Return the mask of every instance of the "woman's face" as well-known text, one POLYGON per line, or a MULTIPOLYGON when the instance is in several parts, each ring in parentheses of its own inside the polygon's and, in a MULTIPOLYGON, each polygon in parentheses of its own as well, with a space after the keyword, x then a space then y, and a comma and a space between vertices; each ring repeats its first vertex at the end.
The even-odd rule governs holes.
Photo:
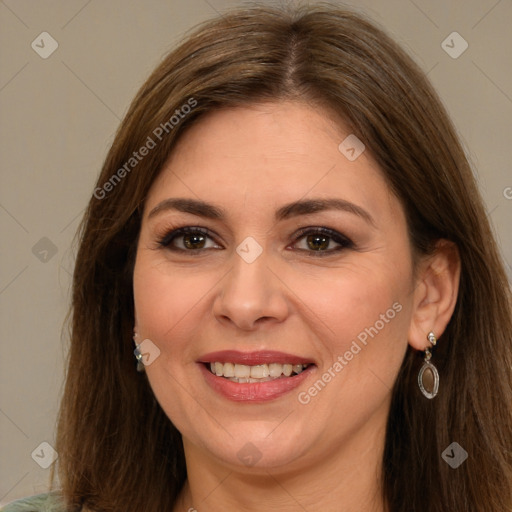
POLYGON ((152 188, 145 205, 134 273, 136 324, 147 363, 146 372, 158 402, 182 434, 187 452, 232 466, 262 468, 300 468, 327 461, 345 450, 367 450, 382 444, 392 388, 405 353, 412 312, 412 260, 404 213, 369 154, 352 137, 339 147, 350 134, 324 112, 297 102, 280 102, 212 112, 184 134, 152 188))

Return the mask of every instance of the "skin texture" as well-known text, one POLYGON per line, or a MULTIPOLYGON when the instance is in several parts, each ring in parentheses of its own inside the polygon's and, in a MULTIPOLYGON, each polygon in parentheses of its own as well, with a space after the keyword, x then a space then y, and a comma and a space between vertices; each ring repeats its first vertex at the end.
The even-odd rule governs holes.
POLYGON ((158 402, 183 436, 189 478, 175 510, 222 511, 231 510, 319 511, 384 511, 380 495, 380 470, 391 391, 408 344, 421 351, 428 346, 426 336, 431 329, 439 338, 449 320, 456 301, 459 273, 457 251, 443 243, 433 257, 421 260, 415 274, 404 212, 368 151, 351 162, 337 148, 350 132, 322 111, 298 102, 280 102, 212 112, 184 135, 150 191, 145 206, 134 272, 136 327, 141 340, 150 339, 161 353, 145 370, 158 402), (275 350, 303 356, 317 365, 299 388, 266 403, 233 402, 217 394, 206 382, 196 361, 207 352, 230 349, 244 351, 275 350), (276 221, 273 213, 286 203, 311 199, 339 198, 357 205, 372 217, 372 223, 349 211, 330 210, 276 221), (226 210, 225 220, 214 220, 165 208, 150 217, 149 213, 164 200, 178 197, 204 200, 226 210), (166 248, 158 242, 173 229, 185 226, 199 226, 212 232, 200 250, 185 253, 187 236, 180 235, 166 248), (307 236, 296 237, 299 228, 327 227, 352 240, 353 246, 343 246, 327 237, 322 258, 307 236), (378 330, 338 372, 332 366, 351 348, 358 336, 373 325, 378 330), (261 256, 249 264, 235 250, 249 235, 262 247, 261 256), (313 384, 329 369, 335 376, 305 404, 299 401, 313 384), (245 445, 259 461, 248 467, 237 455, 245 445), (172 252, 173 245, 184 251, 172 252))

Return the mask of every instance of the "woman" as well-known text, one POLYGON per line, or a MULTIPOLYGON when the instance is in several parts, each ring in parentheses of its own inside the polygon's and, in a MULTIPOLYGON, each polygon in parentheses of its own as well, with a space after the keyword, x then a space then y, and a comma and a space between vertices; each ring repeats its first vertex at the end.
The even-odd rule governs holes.
POLYGON ((282 511, 512 511, 512 330, 510 290, 472 173, 447 114, 420 69, 381 30, 354 13, 326 7, 307 7, 292 12, 268 8, 240 10, 204 24, 162 62, 136 96, 110 150, 84 219, 74 277, 72 343, 57 439, 61 491, 13 505, 8 510, 165 511, 269 510, 282 511))

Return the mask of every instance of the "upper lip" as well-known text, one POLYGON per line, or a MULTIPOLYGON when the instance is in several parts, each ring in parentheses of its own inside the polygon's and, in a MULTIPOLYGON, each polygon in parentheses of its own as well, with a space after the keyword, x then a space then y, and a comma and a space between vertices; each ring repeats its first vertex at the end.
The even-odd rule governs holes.
POLYGON ((301 356, 275 351, 262 351, 244 352, 233 350, 226 350, 208 353, 201 356, 197 361, 202 363, 223 362, 229 362, 237 364, 242 364, 251 366, 274 363, 283 364, 314 364, 312 360, 301 356))

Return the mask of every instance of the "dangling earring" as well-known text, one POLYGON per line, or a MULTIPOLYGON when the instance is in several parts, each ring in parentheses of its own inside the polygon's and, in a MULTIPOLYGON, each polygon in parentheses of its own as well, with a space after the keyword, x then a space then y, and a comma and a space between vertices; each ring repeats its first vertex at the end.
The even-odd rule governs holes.
POLYGON ((142 354, 139 348, 139 335, 134 329, 134 334, 133 339, 136 347, 134 351, 134 354, 137 361, 137 366, 136 368, 138 372, 144 372, 145 370, 144 363, 143 365, 142 358, 142 354))
MULTIPOLYGON (((430 361, 432 354, 429 346, 425 350, 425 359, 423 365, 420 370, 418 376, 418 381, 419 387, 424 396, 429 399, 433 399, 437 395, 439 387, 439 375, 435 366, 430 361)), ((428 341, 435 347, 437 340, 433 332, 430 332, 427 336, 428 341)))

